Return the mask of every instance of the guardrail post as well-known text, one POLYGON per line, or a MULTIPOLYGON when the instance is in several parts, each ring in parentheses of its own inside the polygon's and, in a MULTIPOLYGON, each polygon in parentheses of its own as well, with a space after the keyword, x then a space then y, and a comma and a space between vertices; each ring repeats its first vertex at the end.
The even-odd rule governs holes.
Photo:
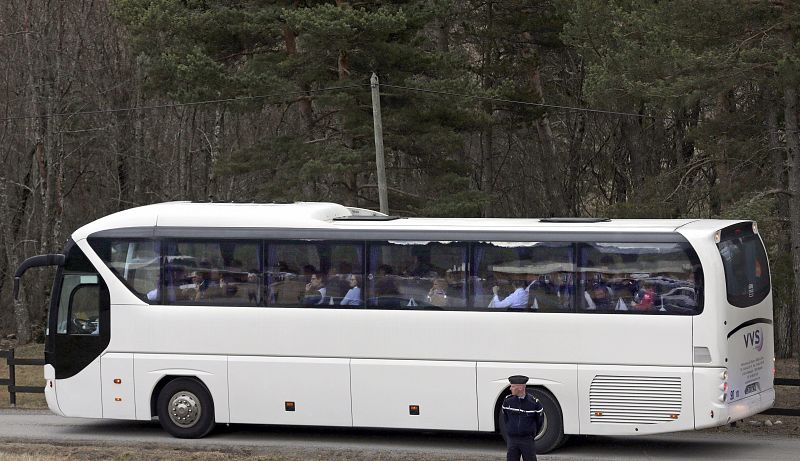
POLYGON ((15 366, 14 362, 15 354, 15 349, 11 348, 9 354, 7 358, 7 362, 9 370, 9 387, 8 387, 10 399, 10 408, 16 408, 15 375, 15 366))

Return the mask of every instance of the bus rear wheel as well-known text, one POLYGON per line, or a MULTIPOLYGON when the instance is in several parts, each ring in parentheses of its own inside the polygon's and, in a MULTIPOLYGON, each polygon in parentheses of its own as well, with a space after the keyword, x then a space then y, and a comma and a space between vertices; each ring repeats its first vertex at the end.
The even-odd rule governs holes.
MULTIPOLYGON (((528 388, 527 392, 531 394, 538 399, 543 408, 544 414, 544 420, 535 437, 535 444, 536 452, 540 454, 547 453, 563 445, 567 438, 563 431, 563 418, 560 406, 554 396, 548 391, 538 388, 528 388)), ((497 418, 499 431, 505 440, 506 434, 504 419, 502 416, 502 411, 499 404, 497 418)))
POLYGON ((177 378, 166 384, 159 394, 157 404, 159 422, 165 430, 173 436, 179 438, 202 438, 214 428, 215 420, 213 400, 204 386, 194 378, 177 378))

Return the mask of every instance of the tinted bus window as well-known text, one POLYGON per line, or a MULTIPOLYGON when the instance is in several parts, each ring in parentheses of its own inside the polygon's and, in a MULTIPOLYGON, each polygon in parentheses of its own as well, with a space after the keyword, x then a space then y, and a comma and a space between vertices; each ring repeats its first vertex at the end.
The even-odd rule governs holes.
POLYGON ((363 306, 363 245, 348 243, 306 242, 288 243, 271 243, 267 246, 266 265, 266 298, 268 306, 295 307, 299 306, 312 307, 354 307, 363 306))
POLYGON ((473 254, 475 270, 471 280, 474 307, 494 309, 526 309, 534 311, 572 311, 574 261, 572 244, 564 243, 524 242, 492 242, 475 245, 473 254))
POLYGON ((694 251, 687 244, 673 243, 594 243, 580 245, 579 264, 579 305, 582 311, 629 313, 667 313, 692 315, 700 312, 702 299, 702 273, 694 251))
POLYGON ((142 299, 151 302, 157 302, 160 268, 160 242, 151 240, 129 239, 90 239, 90 244, 109 268, 131 291, 142 299))
POLYGON ((466 309, 466 245, 416 241, 404 242, 370 243, 368 285, 368 307, 392 309, 466 309))
POLYGON ((172 241, 165 244, 166 248, 164 257, 165 303, 208 305, 236 305, 241 306, 258 305, 260 293, 259 245, 253 242, 241 241, 172 241))
MULTIPOLYGON (((750 230, 748 231, 740 231, 738 236, 735 232, 728 235, 723 234, 723 239, 718 245, 725 272, 728 302, 734 306, 741 307, 749 307, 762 301, 770 293, 770 274, 765 250, 760 238, 750 230)), ((747 228, 751 227, 749 222, 747 228)))
POLYGON ((109 300, 108 291, 103 280, 78 246, 74 245, 69 251, 63 271, 63 277, 61 282, 58 309, 56 316, 56 333, 74 335, 99 335, 102 326, 100 322, 107 322, 108 316, 101 320, 102 312, 108 310, 109 300))

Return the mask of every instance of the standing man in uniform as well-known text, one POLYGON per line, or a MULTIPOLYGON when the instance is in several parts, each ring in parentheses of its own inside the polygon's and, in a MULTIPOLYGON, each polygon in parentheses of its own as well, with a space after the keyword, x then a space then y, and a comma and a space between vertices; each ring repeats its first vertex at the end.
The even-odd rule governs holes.
POLYGON ((542 406, 537 399, 526 391, 526 384, 530 378, 520 375, 515 375, 508 378, 511 385, 511 395, 507 396, 502 403, 502 415, 505 425, 507 448, 507 461, 519 461, 520 455, 524 461, 532 461, 537 460, 534 443, 534 438, 543 422, 544 415, 542 406))

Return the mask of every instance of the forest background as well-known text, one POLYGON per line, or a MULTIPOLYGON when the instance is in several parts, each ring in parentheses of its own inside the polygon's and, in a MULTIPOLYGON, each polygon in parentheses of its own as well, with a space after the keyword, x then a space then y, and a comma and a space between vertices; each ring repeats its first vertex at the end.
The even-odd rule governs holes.
POLYGON ((757 220, 771 258, 777 355, 786 358, 800 347, 800 194, 800 132, 798 128, 800 2, 785 0, 506 0, 317 1, 223 0, 3 0, 0 9, 0 332, 16 334, 20 343, 42 339, 51 272, 30 272, 20 303, 11 302, 13 269, 27 256, 60 251, 69 233, 87 222, 122 209, 168 200, 223 201, 330 201, 378 209, 369 79, 373 71, 380 77, 390 210, 395 215, 481 217, 599 216, 618 218, 740 218, 757 220))

